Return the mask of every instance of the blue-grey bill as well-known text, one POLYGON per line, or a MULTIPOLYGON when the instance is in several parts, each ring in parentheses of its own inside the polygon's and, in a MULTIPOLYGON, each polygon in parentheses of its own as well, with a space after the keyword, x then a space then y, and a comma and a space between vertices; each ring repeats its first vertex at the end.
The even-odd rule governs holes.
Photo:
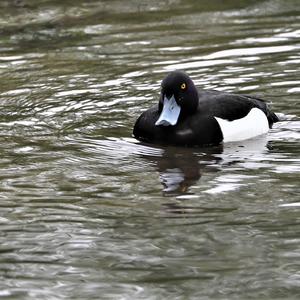
POLYGON ((165 126, 176 125, 176 124, 178 120, 181 108, 180 107, 176 102, 176 101, 173 95, 171 98, 168 99, 165 95, 163 103, 163 108, 161 113, 158 119, 155 124, 156 126, 161 125, 165 126))

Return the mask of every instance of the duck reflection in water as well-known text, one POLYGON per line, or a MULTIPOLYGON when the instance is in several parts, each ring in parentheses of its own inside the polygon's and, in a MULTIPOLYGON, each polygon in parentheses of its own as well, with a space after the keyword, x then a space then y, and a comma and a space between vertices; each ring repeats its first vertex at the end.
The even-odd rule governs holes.
POLYGON ((197 183, 201 177, 203 169, 208 165, 217 165, 220 158, 212 156, 215 154, 221 154, 223 150, 222 146, 207 149, 167 147, 161 157, 147 157, 152 160, 156 159, 156 163, 159 174, 160 180, 164 188, 163 191, 165 195, 189 194, 188 189, 197 183))
POLYGON ((205 148, 193 148, 167 147, 163 149, 163 154, 160 156, 144 156, 149 160, 150 160, 156 164, 160 179, 163 186, 163 191, 164 195, 173 195, 194 194, 188 190, 192 186, 197 184, 203 174, 208 173, 217 173, 226 166, 245 163, 252 157, 255 159, 263 154, 264 152, 268 152, 268 148, 271 148, 271 144, 268 141, 267 136, 263 135, 255 139, 250 139, 242 142, 234 143, 222 144, 218 146, 205 148))

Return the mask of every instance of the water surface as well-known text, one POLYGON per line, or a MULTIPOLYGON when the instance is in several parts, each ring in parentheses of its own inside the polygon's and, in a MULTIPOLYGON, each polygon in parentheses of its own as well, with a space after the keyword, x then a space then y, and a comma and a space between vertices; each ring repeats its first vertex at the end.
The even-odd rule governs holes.
POLYGON ((300 51, 300 8, 297 0, 244 1, 127 1, 87 1, 23 0, 0 2, 0 264, 0 298, 9 299, 300 299, 300 199, 299 195, 300 161, 299 153, 300 123, 299 87, 300 51), (279 112, 282 120, 266 135, 253 140, 207 148, 164 147, 142 144, 131 137, 133 124, 140 113, 158 101, 160 80, 173 69, 184 69, 202 88, 258 95, 269 101, 274 111, 279 112))

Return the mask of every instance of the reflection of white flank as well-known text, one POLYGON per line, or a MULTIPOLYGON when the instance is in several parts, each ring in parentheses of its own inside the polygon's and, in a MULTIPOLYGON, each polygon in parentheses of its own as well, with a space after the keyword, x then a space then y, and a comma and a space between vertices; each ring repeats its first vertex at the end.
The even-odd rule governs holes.
POLYGON ((254 137, 268 132, 269 128, 268 121, 266 115, 261 110, 257 108, 253 108, 245 117, 232 121, 225 120, 220 118, 216 117, 215 118, 219 124, 220 127, 223 134, 223 142, 232 142, 244 140, 249 139, 254 137))
POLYGON ((180 186, 180 185, 184 180, 184 174, 182 170, 178 168, 174 168, 172 169, 168 169, 160 174, 160 178, 166 188, 164 190, 165 192, 169 192, 176 191, 180 186))

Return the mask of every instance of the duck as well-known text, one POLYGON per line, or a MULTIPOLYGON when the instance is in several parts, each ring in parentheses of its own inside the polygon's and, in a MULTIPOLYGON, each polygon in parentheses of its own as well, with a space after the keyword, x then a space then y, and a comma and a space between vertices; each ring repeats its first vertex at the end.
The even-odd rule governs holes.
POLYGON ((140 141, 148 143, 182 146, 211 146, 224 143, 241 141, 253 138, 267 133, 274 123, 279 121, 278 116, 271 111, 265 100, 259 98, 255 96, 231 93, 214 90, 198 89, 192 80, 184 71, 176 70, 171 72, 162 80, 159 100, 157 104, 144 111, 138 118, 135 123, 133 130, 133 137, 140 141))

